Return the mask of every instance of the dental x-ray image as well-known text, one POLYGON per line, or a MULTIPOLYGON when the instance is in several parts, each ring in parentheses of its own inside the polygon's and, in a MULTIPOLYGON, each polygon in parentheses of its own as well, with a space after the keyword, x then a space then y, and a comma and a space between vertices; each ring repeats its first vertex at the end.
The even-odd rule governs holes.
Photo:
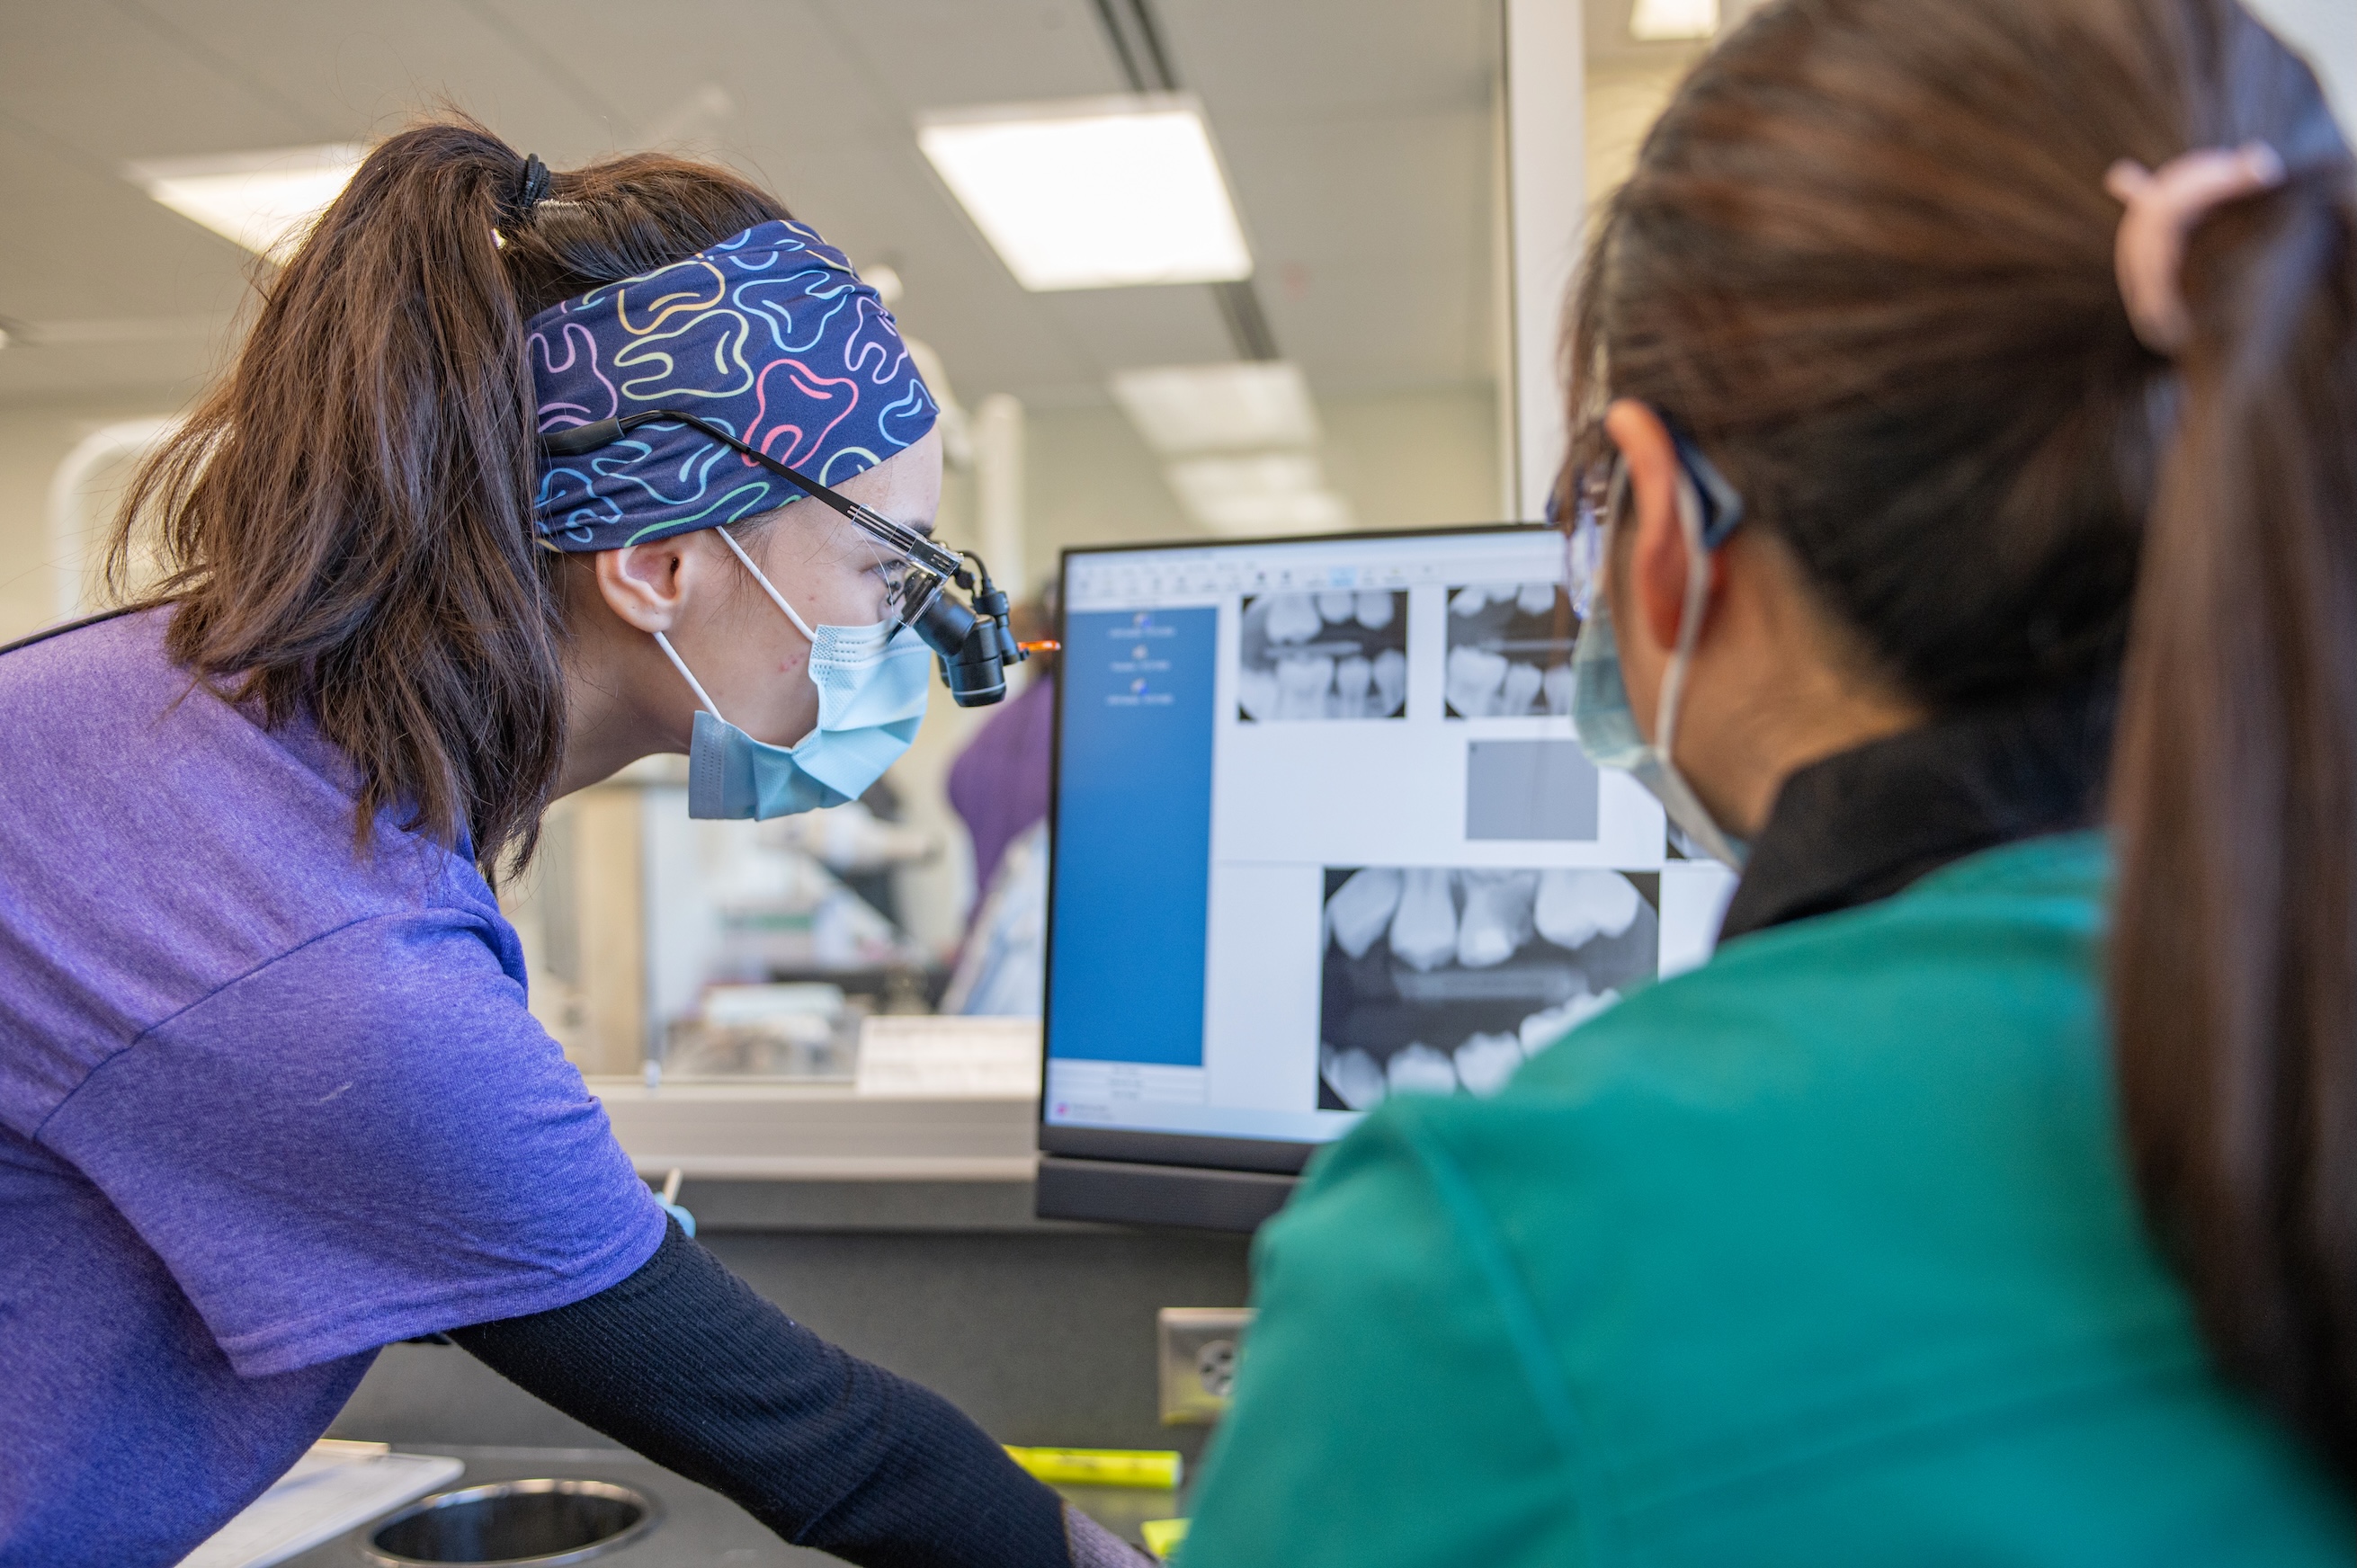
POLYGON ((1624 986, 1657 972, 1659 875, 1596 869, 1529 870, 1369 867, 1326 869, 1318 1096, 1320 1109, 1367 1111, 1393 1093, 1494 1094, 1528 1058, 1619 999, 1624 986))
POLYGON ((1400 717, 1406 692, 1407 595, 1401 591, 1335 589, 1312 593, 1277 593, 1246 598, 1243 605, 1237 691, 1242 715, 1250 722, 1400 717))
POLYGON ((1465 585, 1451 590, 1447 621, 1445 692, 1448 715, 1455 718, 1570 714, 1572 682, 1570 663, 1580 624, 1566 589, 1552 581, 1465 585))

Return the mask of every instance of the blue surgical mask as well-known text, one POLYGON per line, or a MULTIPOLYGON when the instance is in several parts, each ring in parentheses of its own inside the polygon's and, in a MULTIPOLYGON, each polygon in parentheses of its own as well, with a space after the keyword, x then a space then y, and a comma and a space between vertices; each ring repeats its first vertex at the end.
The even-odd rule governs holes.
POLYGON ((812 643, 807 671, 821 698, 817 726, 791 748, 759 742, 726 720, 662 632, 654 637, 703 704, 694 717, 690 753, 689 816, 699 819, 766 819, 840 805, 862 795, 912 744, 927 705, 933 657, 913 632, 888 619, 860 627, 808 626, 723 528, 719 536, 773 601, 812 643))
MULTIPOLYGON (((1609 605, 1591 578, 1588 605, 1574 653, 1572 716, 1583 750, 1594 764, 1628 772, 1658 799, 1670 821, 1696 849, 1739 871, 1749 855, 1749 843, 1723 830, 1673 762, 1674 747, 1684 682, 1708 598, 1707 553, 1729 533, 1741 515, 1740 501, 1715 471, 1703 467, 1698 483, 1695 466, 1704 461, 1681 441, 1677 509, 1691 563, 1674 652, 1663 680, 1652 743, 1642 738, 1629 698, 1609 605), (1704 518, 1706 499, 1716 510, 1708 528, 1704 518)), ((1627 485, 1625 471, 1616 463, 1607 512, 1621 511, 1627 485)), ((1595 574, 1600 576, 1604 551, 1600 546, 1588 552, 1595 574)))

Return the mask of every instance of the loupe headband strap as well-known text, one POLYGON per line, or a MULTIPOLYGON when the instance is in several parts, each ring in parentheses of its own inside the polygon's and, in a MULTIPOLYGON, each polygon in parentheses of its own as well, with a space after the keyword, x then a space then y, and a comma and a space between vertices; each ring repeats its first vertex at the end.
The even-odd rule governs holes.
MULTIPOLYGON (((539 445, 544 455, 557 457, 579 456, 619 441, 629 430, 648 423, 665 422, 682 424, 755 461, 838 513, 933 576, 938 584, 952 578, 961 566, 960 557, 916 531, 874 511, 762 452, 716 424, 685 411, 665 408, 646 411, 542 435, 539 445)), ((920 602, 903 613, 911 617, 920 602)))

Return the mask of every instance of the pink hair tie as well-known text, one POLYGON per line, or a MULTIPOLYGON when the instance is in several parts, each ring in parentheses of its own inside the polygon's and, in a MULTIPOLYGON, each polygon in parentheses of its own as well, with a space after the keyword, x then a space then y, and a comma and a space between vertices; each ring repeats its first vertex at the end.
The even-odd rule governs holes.
POLYGON ((2206 148, 2185 153, 2153 171, 2128 158, 2115 163, 2105 174, 2105 188, 2126 206, 2115 246, 2117 281, 2130 320, 2140 340, 2159 355, 2175 356, 2192 338, 2192 320, 2182 293, 2181 271, 2189 236, 2218 206, 2280 186, 2287 177, 2282 157, 2265 142, 2251 142, 2238 148, 2206 148))

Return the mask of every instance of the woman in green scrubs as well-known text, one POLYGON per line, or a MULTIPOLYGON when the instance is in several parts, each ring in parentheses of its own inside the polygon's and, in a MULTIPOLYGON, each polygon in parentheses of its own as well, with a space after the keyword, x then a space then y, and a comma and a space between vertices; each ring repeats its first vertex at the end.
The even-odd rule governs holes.
POLYGON ((1574 307, 1572 498, 1600 532, 1577 712, 1585 743, 1651 782, 1693 842, 1747 864, 1716 958, 1577 1028, 1490 1101, 1393 1099, 1321 1159, 1255 1254, 1260 1316, 1201 1485, 1182 1565, 2347 1563, 2357 1547, 2357 209, 2349 155, 2307 67, 2229 0, 1779 0, 1715 48, 1682 87, 1598 223, 1574 307))

